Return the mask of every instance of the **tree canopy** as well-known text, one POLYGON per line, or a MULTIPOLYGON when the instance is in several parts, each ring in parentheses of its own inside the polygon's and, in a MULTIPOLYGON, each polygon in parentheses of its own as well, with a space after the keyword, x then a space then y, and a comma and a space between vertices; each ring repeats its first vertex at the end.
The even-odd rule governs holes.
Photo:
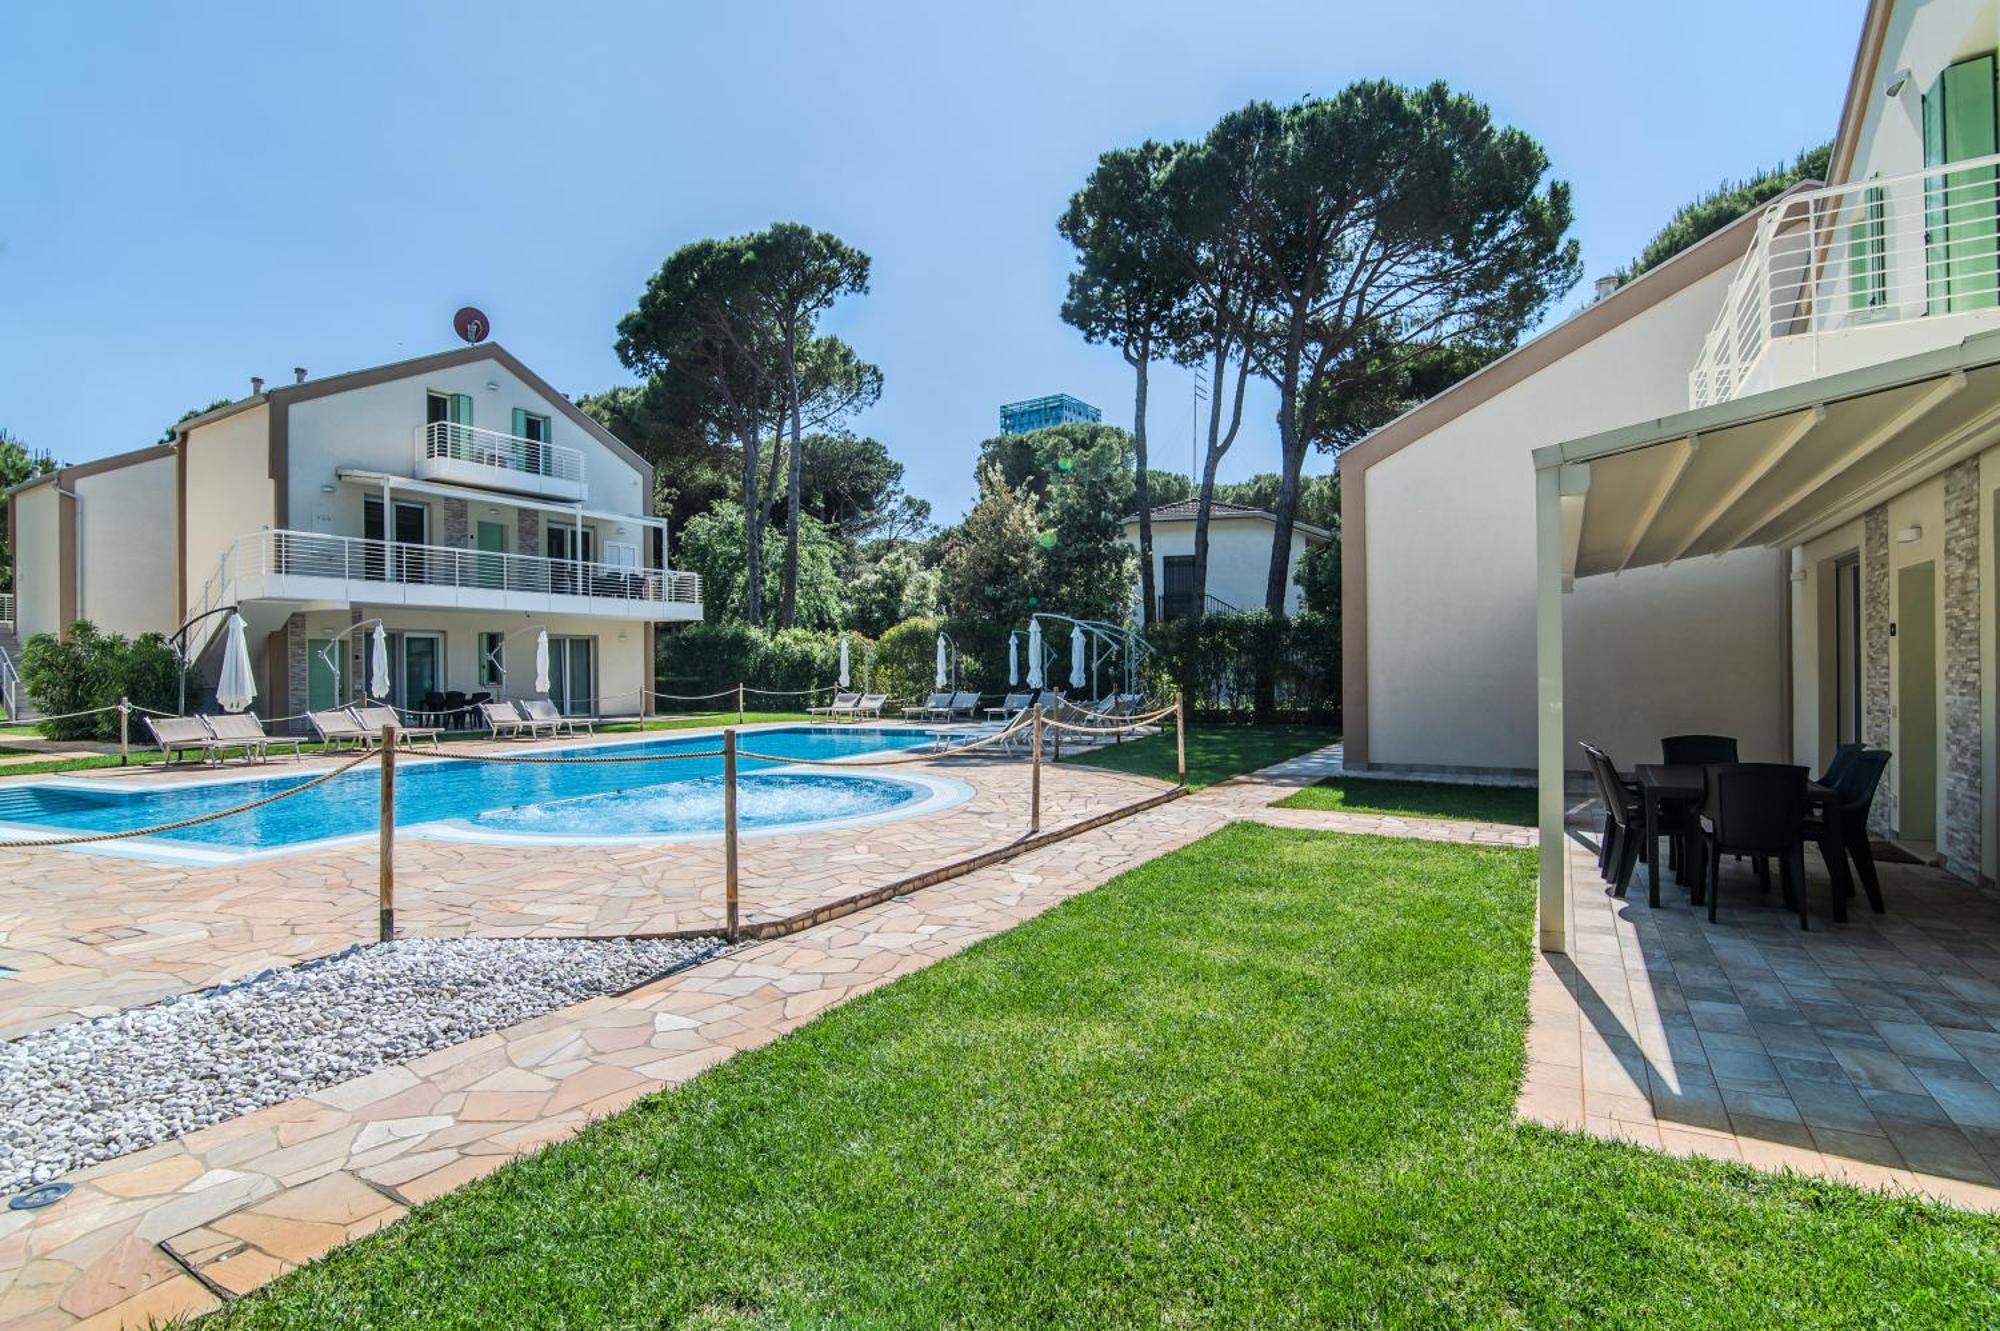
POLYGON ((1792 162, 1763 170, 1742 181, 1726 181, 1678 209, 1666 226, 1651 238, 1631 264, 1617 274, 1621 282, 1629 281, 1664 262, 1802 181, 1826 179, 1833 145, 1830 141, 1802 151, 1792 162))

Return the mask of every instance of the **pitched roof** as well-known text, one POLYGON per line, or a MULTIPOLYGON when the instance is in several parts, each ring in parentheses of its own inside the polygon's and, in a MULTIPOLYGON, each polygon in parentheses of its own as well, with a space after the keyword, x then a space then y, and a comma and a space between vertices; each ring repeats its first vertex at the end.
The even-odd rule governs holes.
MULTIPOLYGON (((1210 506, 1210 519, 1254 519, 1276 524, 1276 515, 1269 511, 1213 500, 1210 506)), ((1199 512, 1199 500, 1189 499, 1155 507, 1150 511, 1153 522, 1197 521, 1199 512)), ((1295 520, 1294 529, 1312 538, 1331 541, 1331 532, 1324 528, 1295 520)), ((1124 518, 1125 523, 1136 523, 1139 519, 1136 513, 1124 518)))
POLYGON ((218 407, 174 426, 178 435, 268 402, 283 403, 320 397, 454 366, 488 359, 498 363, 551 403, 559 412, 649 478, 647 488, 650 496, 651 464, 495 341, 487 342, 293 384, 280 385, 218 407))

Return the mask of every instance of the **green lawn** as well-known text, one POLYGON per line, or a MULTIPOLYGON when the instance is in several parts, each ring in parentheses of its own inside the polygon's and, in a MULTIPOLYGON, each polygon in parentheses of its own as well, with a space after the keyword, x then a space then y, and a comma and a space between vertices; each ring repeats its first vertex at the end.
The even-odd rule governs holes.
POLYGON ((217 1315, 218 1327, 778 1327, 1613 1326, 1992 1325, 2000 1316, 2000 1219, 1519 1125, 1511 1111, 1523 1065, 1535 869, 1531 853, 1237 825, 830 1014, 296 1272, 217 1315))
MULTIPOLYGON (((1334 728, 1302 725, 1232 726, 1190 725, 1187 742, 1188 784, 1192 790, 1274 764, 1286 759, 1339 741, 1340 733, 1334 728)), ((1065 743, 1062 759, 1170 781, 1176 778, 1176 747, 1170 718, 1162 732, 1142 739, 1075 750, 1065 743)))
MULTIPOLYGON (((52 756, 46 761, 0 766, 0 778, 46 775, 115 767, 121 765, 117 754, 81 754, 74 756, 52 756)), ((617 723, 596 727, 597 734, 634 733, 738 725, 736 712, 649 718, 642 727, 638 722, 617 723)), ((777 722, 803 722, 815 719, 803 712, 748 712, 742 724, 777 722)), ((137 766, 158 765, 163 755, 134 735, 130 765, 137 766)), ((487 731, 477 730, 446 734, 446 743, 487 739, 487 731)), ((306 754, 326 752, 326 746, 308 741, 303 747, 306 754)), ((17 748, 0 747, 0 754, 26 752, 17 748)), ((290 756, 289 746, 278 757, 278 762, 290 756)), ((183 759, 181 766, 194 766, 183 759)))
POLYGON ((1536 792, 1533 788, 1499 787, 1360 777, 1327 778, 1276 802, 1278 807, 1375 814, 1469 820, 1530 826, 1536 823, 1536 792))

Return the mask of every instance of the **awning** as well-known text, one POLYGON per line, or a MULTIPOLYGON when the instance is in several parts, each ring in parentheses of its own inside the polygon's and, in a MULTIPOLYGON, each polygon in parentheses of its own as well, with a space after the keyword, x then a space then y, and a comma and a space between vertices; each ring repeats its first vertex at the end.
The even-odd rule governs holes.
POLYGON ((658 517, 593 510, 575 504, 454 485, 450 483, 415 479, 381 472, 341 466, 336 471, 337 478, 344 482, 379 489, 386 485, 397 491, 466 500, 470 503, 510 506, 561 515, 566 519, 584 518, 589 520, 631 524, 664 529, 667 521, 658 517))
POLYGON ((1786 548, 1809 541, 2000 440, 2000 332, 1982 334, 1950 347, 1845 372, 1536 450, 1536 529, 1537 749, 1540 880, 1538 934, 1544 950, 1562 952, 1569 947, 1569 906, 1565 864, 1567 738, 1565 733, 1564 606, 1572 579, 1756 546, 1786 548))
POLYGON ((1813 538, 2000 440, 2000 333, 1986 333, 1942 350, 1896 360, 1537 450, 1536 468, 1559 471, 1566 580, 1754 546, 1789 547, 1813 538))

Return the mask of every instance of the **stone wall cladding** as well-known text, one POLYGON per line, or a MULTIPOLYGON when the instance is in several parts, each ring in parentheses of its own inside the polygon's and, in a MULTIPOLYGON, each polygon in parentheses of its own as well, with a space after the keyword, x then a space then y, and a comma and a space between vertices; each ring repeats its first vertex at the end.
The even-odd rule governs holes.
POLYGON ((517 527, 515 552, 524 555, 538 555, 542 553, 542 535, 540 514, 534 510, 524 508, 517 510, 517 527))
POLYGON ((449 547, 464 549, 473 546, 468 501, 458 498, 445 498, 441 505, 444 525, 443 544, 449 547))
MULTIPOLYGON (((1862 558, 1863 684, 1863 724, 1867 746, 1888 749, 1891 736, 1890 663, 1889 523, 1886 506, 1878 506, 1864 514, 1862 558)), ((1884 781, 1874 802, 1869 825, 1872 832, 1886 837, 1894 824, 1895 791, 1889 781, 1884 781)))
MULTIPOLYGON (((286 657, 287 703, 286 712, 295 714, 303 712, 309 703, 309 660, 306 621, 303 613, 294 613, 288 617, 284 630, 286 657)), ((289 724, 286 728, 294 733, 304 733, 309 724, 302 720, 289 724)))
POLYGON ((1980 876, 1982 837, 1983 758, 1981 724, 1980 603, 1980 504, 1979 461, 1973 457, 1945 472, 1943 570, 1944 672, 1943 729, 1945 760, 1943 856, 1946 868, 1955 875, 1976 882, 1980 876))

